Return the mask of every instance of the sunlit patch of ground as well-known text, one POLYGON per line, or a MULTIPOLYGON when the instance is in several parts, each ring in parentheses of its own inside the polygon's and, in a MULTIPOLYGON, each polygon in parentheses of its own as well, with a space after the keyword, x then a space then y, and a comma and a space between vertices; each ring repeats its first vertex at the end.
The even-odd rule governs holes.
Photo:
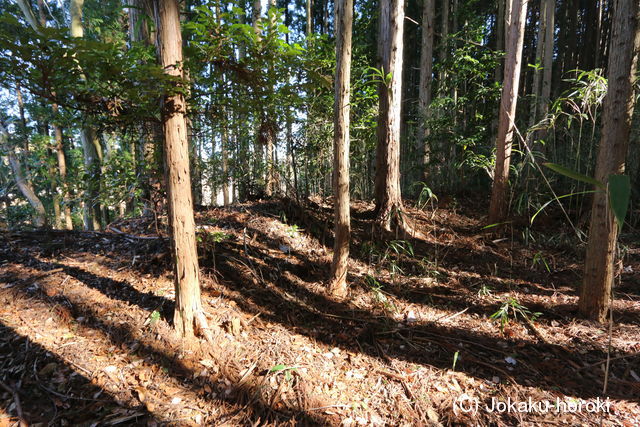
MULTIPOLYGON (((601 397, 609 340, 609 328, 575 318, 576 288, 580 274, 575 254, 544 246, 526 247, 517 238, 499 238, 482 233, 480 220, 446 209, 429 212, 411 211, 429 237, 426 242, 396 237, 391 245, 374 233, 368 203, 355 202, 349 298, 338 302, 325 294, 325 280, 328 275, 332 242, 331 205, 316 199, 303 209, 289 201, 262 202, 200 212, 198 218, 204 306, 215 329, 215 343, 184 347, 172 334, 170 323, 174 294, 166 240, 154 238, 140 220, 118 223, 116 233, 4 233, 0 239, 0 380, 15 393, 0 390, 2 409, 17 420, 16 393, 21 403, 21 417, 31 423, 110 424, 238 425, 279 423, 364 425, 553 423, 598 424, 599 418, 588 412, 498 413, 482 409, 496 401, 591 402, 601 397), (456 410, 460 398, 479 403, 479 412, 456 410), (503 324, 489 317, 506 307, 503 324)), ((629 292, 615 301, 608 386, 609 412, 603 414, 606 423, 629 425, 640 422, 640 409, 636 399, 640 392, 640 295, 629 292)), ((638 259, 630 258, 631 270, 640 271, 638 259)), ((627 272, 622 281, 634 279, 627 272)))

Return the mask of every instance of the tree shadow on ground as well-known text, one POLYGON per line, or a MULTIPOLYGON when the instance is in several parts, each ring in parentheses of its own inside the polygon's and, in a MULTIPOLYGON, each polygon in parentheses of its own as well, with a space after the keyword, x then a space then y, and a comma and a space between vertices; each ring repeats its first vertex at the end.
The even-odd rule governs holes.
MULTIPOLYGON (((83 325, 101 333, 119 348, 136 348, 135 353, 140 358, 148 358, 179 383, 184 388, 196 394, 202 394, 206 384, 217 392, 213 397, 205 396, 205 400, 223 405, 232 405, 236 408, 227 409, 226 414, 211 421, 217 423, 235 423, 247 425, 257 425, 263 422, 287 422, 302 425, 332 425, 335 421, 326 416, 308 410, 303 406, 293 408, 280 406, 277 408, 264 400, 265 390, 270 390, 270 386, 261 381, 243 381, 240 368, 234 365, 232 360, 220 360, 221 371, 206 377, 199 376, 202 366, 188 362, 179 357, 181 347, 179 342, 169 342, 152 338, 145 339, 140 336, 154 334, 141 334, 133 330, 131 325, 113 320, 103 320, 104 316, 96 310, 95 304, 89 301, 73 302, 63 295, 51 297, 40 291, 22 286, 13 286, 14 290, 31 299, 52 307, 58 311, 68 313, 62 317, 75 318, 84 318, 83 325)), ((206 351, 224 354, 224 348, 207 348, 206 351)), ((18 280, 18 278, 5 275, 4 280, 18 280)), ((36 266, 46 267, 46 263, 41 263, 36 266)))
MULTIPOLYGON (((434 220, 434 224, 429 224, 426 213, 418 212, 420 223, 426 234, 435 233, 427 241, 410 237, 396 236, 396 241, 405 240, 410 243, 413 255, 398 256, 397 266, 407 273, 408 277, 424 276, 434 271, 445 275, 447 269, 458 268, 465 271, 472 267, 475 273, 492 280, 520 281, 537 282, 543 275, 531 267, 532 260, 514 255, 510 249, 506 248, 501 249, 489 239, 481 236, 483 231, 477 226, 456 226, 449 223, 441 224, 442 219, 434 220), (453 234, 467 237, 466 239, 450 238, 445 243, 438 241, 441 231, 452 230, 453 234)), ((277 216, 276 212, 287 211, 287 221, 291 224, 302 224, 303 228, 330 252, 333 244, 333 210, 312 200, 302 205, 288 198, 263 204, 258 208, 248 207, 247 212, 255 212, 277 216)), ((362 203, 358 203, 358 208, 352 206, 352 243, 351 258, 366 263, 371 263, 373 257, 379 259, 385 254, 393 254, 388 245, 394 238, 390 236, 380 236, 375 232, 374 219, 370 210, 363 210, 362 203)), ((275 250, 283 242, 275 242, 258 229, 251 231, 261 233, 260 238, 269 243, 275 250)), ((245 225, 226 217, 226 224, 235 228, 241 228, 245 225)), ((555 290, 539 290, 551 295, 555 290)), ((522 249, 520 244, 516 242, 515 249, 522 249)))
MULTIPOLYGON (((142 405, 130 406, 117 401, 115 397, 103 389, 95 385, 79 370, 39 344, 20 334, 0 321, 0 341, 1 379, 4 384, 12 388, 18 396, 24 421, 30 424, 45 423, 49 425, 88 425, 97 419, 107 422, 115 421, 144 424, 154 421, 155 417, 142 405)), ((5 414, 11 413, 16 418, 16 401, 13 395, 0 389, 0 404, 5 414)))
MULTIPOLYGON (((317 339, 325 344, 376 357, 386 362, 396 359, 449 370, 454 352, 460 352, 460 370, 479 379, 490 380, 497 374, 524 386, 536 385, 547 390, 561 390, 568 394, 585 398, 600 396, 602 376, 576 370, 571 364, 580 367, 606 359, 604 350, 594 349, 583 355, 574 350, 536 342, 536 338, 511 340, 475 331, 434 324, 400 324, 390 313, 375 315, 369 311, 355 308, 349 304, 333 301, 319 294, 308 290, 286 277, 282 268, 283 261, 264 253, 260 254, 262 267, 277 269, 273 286, 257 279, 250 270, 254 269, 240 245, 221 246, 220 260, 216 263, 224 279, 221 284, 230 291, 224 295, 245 311, 254 314, 262 312, 262 318, 283 325, 296 332, 317 339), (517 354, 520 364, 512 370, 503 362, 504 355, 517 354), (238 260, 246 260, 242 265, 238 260)), ((624 378, 625 360, 613 362, 609 395, 615 398, 630 399, 632 391, 625 382, 616 378, 624 378)), ((133 287, 129 298, 136 299, 136 291, 133 287)), ((48 266, 37 264, 46 271, 48 266)))
MULTIPOLYGON (((408 283, 395 284, 376 277, 377 281, 383 286, 384 291, 395 297, 408 303, 429 306, 454 312, 465 310, 470 314, 474 313, 483 316, 488 316, 496 312, 504 301, 500 300, 491 301, 477 296, 483 287, 493 293, 516 292, 526 295, 549 297, 557 295, 559 291, 572 295, 576 294, 572 286, 547 287, 537 283, 514 278, 504 279, 490 275, 480 275, 475 273, 465 276, 465 272, 458 270, 454 278, 443 276, 448 273, 438 275, 445 280, 457 280, 456 286, 432 285, 421 287, 408 283)), ((314 261, 310 260, 301 252, 291 248, 281 257, 275 257, 270 253, 281 252, 280 247, 286 242, 269 236, 262 230, 256 227, 247 226, 246 231, 272 251, 266 251, 250 247, 249 259, 260 260, 258 265, 269 271, 265 274, 281 275, 283 271, 287 271, 308 282, 315 281, 321 282, 325 279, 330 266, 326 257, 314 261), (296 258, 297 262, 292 264, 286 255, 296 258)), ((576 316, 578 306, 551 302, 547 304, 541 303, 533 303, 526 306, 533 312, 543 312, 540 322, 563 321, 576 316)), ((248 250, 246 246, 231 241, 218 246, 218 250, 214 255, 218 260, 231 253, 236 259, 248 250)), ((618 322, 634 323, 640 311, 632 309, 616 310, 618 322)), ((368 291, 363 277, 350 274, 350 282, 368 291)), ((201 266, 206 267, 214 266, 210 259, 201 266)))
MULTIPOLYGON (((577 367, 606 359, 606 352, 601 349, 594 349, 583 355, 576 350, 538 342, 532 335, 531 340, 501 338, 471 330, 454 328, 431 323, 409 325, 400 323, 390 315, 373 315, 370 311, 357 309, 345 303, 337 302, 303 288, 283 275, 278 276, 277 287, 257 282, 250 273, 236 264, 223 261, 220 266, 226 280, 221 283, 235 293, 228 294, 242 309, 252 312, 261 311, 263 319, 282 324, 302 334, 312 337, 329 345, 343 348, 350 351, 359 351, 384 360, 396 359, 448 369, 454 353, 459 350, 463 361, 460 370, 478 378, 489 380, 499 372, 507 372, 513 381, 524 386, 536 385, 547 390, 560 389, 569 394, 585 398, 601 396, 602 378, 591 377, 587 372, 578 372, 561 359, 569 360, 577 367), (511 354, 518 354, 519 366, 510 370, 503 358, 511 354), (414 347, 406 345, 407 341, 416 343, 414 347), (547 381, 543 384, 538 381, 541 377, 547 381), (492 364, 498 369, 492 370, 492 364)), ((609 388, 610 397, 631 398, 631 393, 625 385, 609 388)), ((623 376, 626 364, 613 368, 614 375, 623 376)), ((278 260, 272 260, 266 264, 275 265, 278 260)))
MULTIPOLYGON (((165 320, 169 321, 173 315, 174 301, 154 294, 150 292, 142 292, 138 290, 128 282, 96 275, 80 268, 55 262, 42 261, 31 255, 22 253, 14 255, 13 260, 25 266, 41 271, 43 277, 48 273, 61 271, 93 289, 97 290, 107 297, 135 305, 150 313, 156 309, 165 320)), ((11 280, 15 285, 27 286, 37 280, 39 276, 18 278, 9 276, 0 278, 5 281, 11 280)))

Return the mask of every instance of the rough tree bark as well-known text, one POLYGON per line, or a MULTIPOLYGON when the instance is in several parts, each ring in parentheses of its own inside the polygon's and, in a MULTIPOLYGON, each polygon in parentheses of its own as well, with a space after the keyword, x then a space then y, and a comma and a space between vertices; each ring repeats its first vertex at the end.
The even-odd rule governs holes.
MULTIPOLYGON (((609 56, 608 71, 608 89, 603 108, 602 136, 599 145, 595 178, 605 184, 610 174, 620 174, 624 172, 634 105, 633 88, 632 84, 637 68, 637 53, 640 49, 639 10, 637 0, 618 0, 615 5, 610 50, 617 53, 609 56)), ((618 232, 614 216, 609 206, 607 193, 600 191, 593 195, 589 237, 585 261, 585 272, 579 302, 579 312, 588 318, 602 322, 606 320, 609 308, 614 276, 614 264, 616 244, 618 232)))
MULTIPOLYGON (((174 326, 180 337, 190 338, 199 332, 209 339, 209 332, 201 301, 194 217, 193 212, 189 163, 189 150, 187 138, 186 105, 183 93, 175 92, 164 96, 162 107, 165 161, 168 202, 168 213, 171 233, 174 270, 175 297, 174 326)), ((157 0, 158 51, 162 66, 167 74, 176 77, 183 77, 182 64, 182 38, 179 17, 179 8, 176 0, 157 0)))
POLYGON ((429 129, 426 125, 429 115, 429 108, 432 96, 434 31, 434 0, 424 0, 422 22, 422 38, 420 64, 419 105, 419 117, 418 132, 419 144, 422 149, 422 156, 423 178, 427 181, 431 150, 428 141, 429 129))
POLYGON ((494 223, 502 221, 506 214, 508 202, 508 183, 512 143, 514 131, 514 125, 521 68, 525 21, 528 0, 514 0, 511 7, 510 27, 508 31, 508 39, 504 74, 505 78, 502 93, 499 114, 498 131, 496 143, 496 157, 490 206, 489 211, 489 222, 494 223))
POLYGON ((378 91, 379 95, 379 112, 377 128, 375 195, 377 222, 382 230, 390 232, 395 221, 399 231, 414 236, 419 235, 404 213, 404 209, 401 197, 400 178, 400 148, 402 76, 404 12, 404 0, 381 0, 380 5, 378 52, 385 81, 379 83, 378 91))
POLYGON ((334 113, 334 159, 333 186, 335 198, 335 233, 334 250, 329 289, 332 295, 339 297, 344 296, 347 290, 346 278, 348 267, 350 231, 349 163, 350 141, 349 131, 350 127, 350 87, 352 44, 353 0, 336 0, 336 67, 334 113))
POLYGON ((34 191, 31 182, 26 178, 22 172, 22 166, 12 147, 9 146, 9 134, 3 123, 0 123, 0 149, 5 152, 17 186, 20 191, 31 205, 35 211, 33 218, 33 224, 37 227, 47 227, 47 219, 44 206, 39 198, 34 191))

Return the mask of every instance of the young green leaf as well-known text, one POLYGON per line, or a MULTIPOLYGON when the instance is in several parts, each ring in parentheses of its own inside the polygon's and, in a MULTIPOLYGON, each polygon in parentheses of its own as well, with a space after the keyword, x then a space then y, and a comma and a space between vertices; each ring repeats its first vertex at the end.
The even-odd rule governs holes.
POLYGON ((554 201, 559 200, 563 198, 570 197, 576 195, 580 195, 585 194, 592 193, 596 192, 593 190, 586 190, 588 191, 584 191, 572 193, 556 197, 546 202, 542 207, 537 210, 530 220, 530 224, 532 225, 536 217, 549 205, 554 201))
POLYGON ((608 182, 609 204, 615 216, 618 227, 618 231, 620 231, 624 223, 629 202, 631 189, 630 184, 630 178, 626 175, 609 175, 608 182))
POLYGON ((552 163, 544 163, 544 167, 545 166, 551 169, 560 174, 573 179, 576 180, 594 185, 602 189, 606 189, 603 183, 593 178, 574 171, 570 169, 560 165, 552 163))

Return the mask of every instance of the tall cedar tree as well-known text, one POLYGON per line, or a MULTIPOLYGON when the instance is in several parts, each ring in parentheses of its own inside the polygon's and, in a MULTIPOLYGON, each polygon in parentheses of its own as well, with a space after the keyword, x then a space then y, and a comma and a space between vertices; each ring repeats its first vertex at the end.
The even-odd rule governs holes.
POLYGON ((336 0, 336 66, 334 116, 334 160, 333 183, 335 198, 335 236, 333 260, 331 272, 330 290, 333 295, 342 296, 346 293, 347 286, 346 281, 349 252, 350 228, 349 168, 350 139, 349 135, 350 119, 350 86, 352 42, 353 0, 336 0))
POLYGON ((511 7, 510 23, 508 32, 504 73, 504 78, 499 114, 498 131, 496 143, 496 156, 490 207, 489 212, 489 222, 494 223, 502 221, 506 214, 508 197, 508 184, 511 153, 514 131, 514 126, 521 69, 523 44, 528 0, 513 0, 511 7))
POLYGON ((433 53, 434 43, 434 20, 435 16, 434 4, 434 0, 423 0, 422 33, 422 38, 420 62, 419 104, 418 142, 422 149, 422 159, 423 175, 426 181, 430 159, 430 147, 427 139, 429 134, 429 129, 426 125, 426 122, 429 117, 429 107, 431 102, 432 96, 433 53))
POLYGON ((403 52, 404 4, 403 0, 381 0, 380 5, 378 52, 381 62, 382 80, 379 84, 379 111, 377 127, 377 136, 375 194, 377 221, 382 230, 390 232, 392 223, 396 223, 398 229, 406 234, 416 236, 420 234, 409 221, 405 214, 401 197, 400 176, 400 141, 403 52))
MULTIPOLYGON (((596 169, 596 179, 606 184, 610 175, 624 173, 634 106, 633 81, 637 68, 637 53, 640 48, 639 9, 637 0, 618 0, 615 5, 610 50, 613 54, 609 55, 608 70, 608 89, 603 108, 602 136, 599 145, 596 169)), ((598 190, 593 196, 589 237, 585 263, 585 273, 579 301, 579 310, 582 315, 601 322, 605 321, 609 310, 614 273, 614 260, 618 230, 608 199, 607 193, 598 190)))
MULTIPOLYGON (((172 242, 174 269, 175 298, 174 325, 177 332, 181 337, 192 338, 198 332, 209 338, 209 332, 201 301, 199 281, 199 268, 197 254, 195 228, 192 200, 188 142, 187 138, 186 105, 183 93, 177 90, 164 96, 162 108, 162 118, 164 135, 165 173, 167 184, 168 212, 172 242)), ((158 43, 158 52, 161 64, 167 74, 179 78, 183 77, 182 39, 179 16, 179 8, 176 0, 156 0, 158 43)))

